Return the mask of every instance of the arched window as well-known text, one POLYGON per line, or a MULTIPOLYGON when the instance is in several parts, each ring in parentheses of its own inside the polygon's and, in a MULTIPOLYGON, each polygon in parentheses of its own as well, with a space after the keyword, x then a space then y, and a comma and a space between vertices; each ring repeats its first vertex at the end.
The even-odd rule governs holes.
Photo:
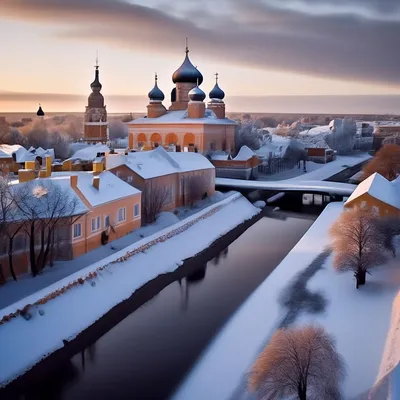
POLYGON ((143 133, 139 133, 137 136, 137 142, 138 146, 142 146, 147 144, 147 139, 145 134, 143 133))
POLYGON ((192 133, 186 133, 184 136, 184 147, 189 147, 189 145, 194 145, 195 143, 195 135, 192 133))
POLYGON ((177 145, 178 143, 178 138, 176 134, 174 133, 170 133, 168 134, 167 134, 165 142, 166 145, 170 145, 172 144, 177 145))
POLYGON ((162 139, 160 134, 158 133, 154 133, 153 135, 152 133, 150 140, 152 147, 157 147, 158 145, 162 145, 162 139))

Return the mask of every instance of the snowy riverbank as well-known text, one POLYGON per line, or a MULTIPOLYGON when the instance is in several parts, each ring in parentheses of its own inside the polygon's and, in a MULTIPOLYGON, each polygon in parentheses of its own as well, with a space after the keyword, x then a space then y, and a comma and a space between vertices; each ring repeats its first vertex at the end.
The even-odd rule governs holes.
POLYGON ((400 274, 394 262, 373 271, 373 275, 368 277, 366 286, 356 291, 351 272, 338 274, 333 270, 329 253, 326 249, 329 244, 328 229, 341 213, 343 207, 343 203, 331 203, 295 247, 274 271, 247 300, 208 348, 175 395, 174 400, 188 399, 243 400, 253 398, 247 391, 245 374, 274 331, 281 326, 314 322, 321 324, 335 337, 338 350, 345 359, 348 369, 348 374, 343 388, 346 398, 353 398, 368 391, 374 384, 378 374, 389 325, 392 303, 400 287, 400 274))
POLYGON ((261 212, 238 193, 203 210, 195 215, 108 257, 12 305, 0 310, 0 318, 4 320, 0 327, 0 342, 2 347, 0 363, 0 385, 4 385, 23 373, 47 355, 62 347, 64 340, 71 340, 115 306, 132 295, 136 290, 151 280, 162 274, 174 271, 182 264, 183 260, 192 257, 243 222, 261 212), (30 304, 34 305, 27 310, 31 317, 28 321, 20 315, 10 319, 4 317, 23 309, 30 304))

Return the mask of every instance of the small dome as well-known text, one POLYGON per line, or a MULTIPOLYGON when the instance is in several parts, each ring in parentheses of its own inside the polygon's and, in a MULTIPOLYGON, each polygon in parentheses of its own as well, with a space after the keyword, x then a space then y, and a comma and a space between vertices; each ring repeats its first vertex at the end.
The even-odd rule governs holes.
POLYGON ((210 99, 218 99, 223 100, 225 96, 225 94, 223 90, 219 87, 218 83, 217 81, 213 89, 210 91, 209 96, 210 99))
POLYGON ((158 101, 162 102, 163 101, 165 97, 163 92, 159 89, 157 82, 158 78, 156 73, 155 80, 155 84, 153 88, 148 94, 149 99, 153 101, 158 101))
POLYGON ((172 79, 174 83, 194 83, 200 85, 203 81, 203 77, 199 70, 192 64, 188 56, 189 51, 190 50, 186 49, 186 54, 185 59, 183 63, 174 73, 172 79))
POLYGON ((99 80, 99 68, 96 64, 95 77, 94 81, 91 84, 90 86, 92 90, 96 89, 100 91, 102 89, 102 85, 99 80))
POLYGON ((191 90, 190 91, 188 94, 190 100, 193 101, 197 101, 202 102, 206 98, 206 94, 197 86, 191 90))
POLYGON ((45 116, 45 114, 40 104, 39 103, 39 108, 37 112, 37 116, 45 116))

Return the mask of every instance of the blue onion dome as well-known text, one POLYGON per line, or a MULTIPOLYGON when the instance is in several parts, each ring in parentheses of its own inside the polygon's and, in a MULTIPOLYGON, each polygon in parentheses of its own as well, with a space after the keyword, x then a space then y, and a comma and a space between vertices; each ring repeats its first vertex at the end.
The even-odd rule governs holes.
POLYGON ((149 99, 152 101, 158 101, 162 102, 163 101, 165 97, 163 92, 159 89, 157 81, 158 81, 158 77, 156 73, 155 75, 155 84, 153 88, 148 94, 149 99))
POLYGON ((202 102, 206 98, 206 94, 197 86, 196 87, 189 91, 188 95, 190 100, 193 101, 197 101, 202 102))
POLYGON ((39 103, 39 108, 37 112, 37 116, 45 116, 45 114, 40 104, 39 103))
POLYGON ((99 80, 99 67, 100 66, 96 65, 95 73, 95 77, 94 81, 90 84, 92 90, 96 90, 100 91, 102 89, 102 85, 99 80))
POLYGON ((188 56, 189 50, 186 46, 186 54, 185 59, 183 63, 174 73, 172 79, 174 83, 197 83, 197 81, 199 85, 203 82, 203 77, 199 70, 192 64, 188 56))
POLYGON ((171 92, 171 103, 177 102, 176 101, 176 88, 174 87, 171 92))
POLYGON ((216 78, 216 82, 214 88, 210 91, 209 96, 210 99, 218 99, 223 100, 225 96, 225 94, 223 90, 219 87, 218 82, 218 73, 215 74, 216 78))

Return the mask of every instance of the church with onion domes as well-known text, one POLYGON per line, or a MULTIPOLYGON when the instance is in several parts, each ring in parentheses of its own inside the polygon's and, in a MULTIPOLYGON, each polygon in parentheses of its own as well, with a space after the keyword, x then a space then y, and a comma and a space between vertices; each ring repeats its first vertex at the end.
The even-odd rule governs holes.
POLYGON ((211 151, 225 151, 230 153, 235 151, 235 132, 236 122, 227 118, 225 114, 224 92, 219 86, 217 73, 215 85, 209 94, 209 100, 206 105, 206 95, 200 87, 203 82, 203 75, 192 63, 189 58, 189 49, 186 45, 186 54, 183 63, 172 75, 172 80, 175 85, 171 92, 171 104, 168 108, 163 104, 165 97, 159 86, 157 74, 155 76, 155 83, 153 89, 148 93, 149 101, 147 108, 147 116, 129 122, 129 148, 135 150, 150 150, 160 146, 178 151, 193 151, 205 154, 211 151))

